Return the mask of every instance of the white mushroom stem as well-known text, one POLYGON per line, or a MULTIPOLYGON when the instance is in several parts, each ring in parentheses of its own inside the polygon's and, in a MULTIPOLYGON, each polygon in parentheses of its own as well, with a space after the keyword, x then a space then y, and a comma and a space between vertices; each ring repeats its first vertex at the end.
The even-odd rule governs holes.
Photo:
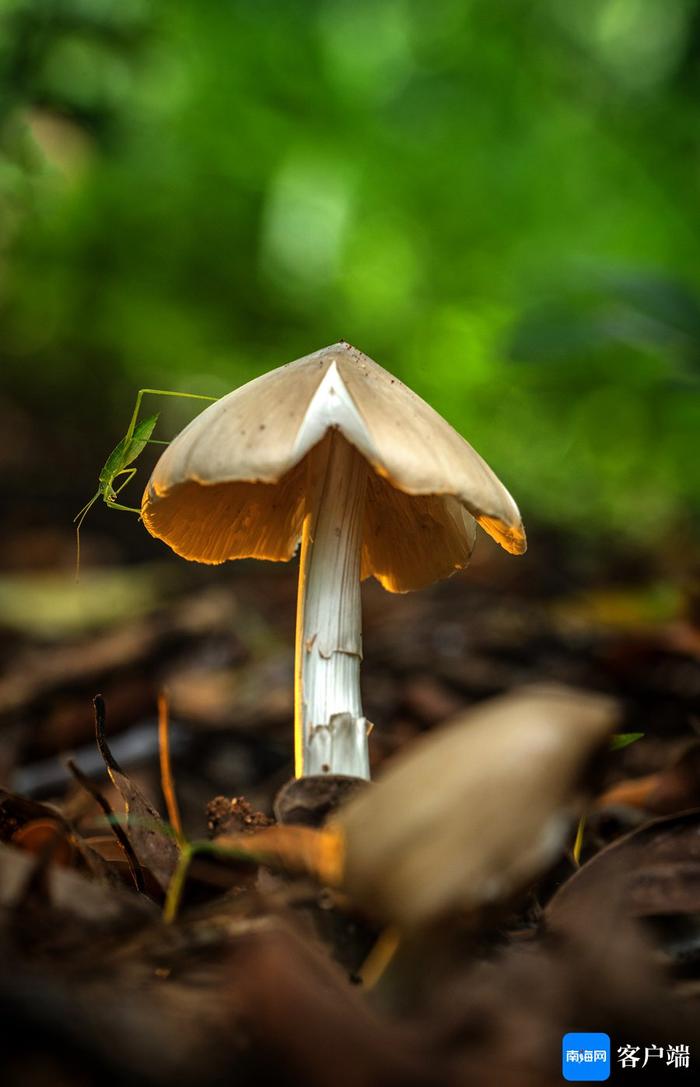
POLYGON ((362 712, 360 689, 360 669, 362 657, 360 569, 367 470, 366 461, 335 429, 309 456, 310 497, 303 529, 300 564, 296 648, 295 776, 338 773, 369 779, 367 724, 362 712))

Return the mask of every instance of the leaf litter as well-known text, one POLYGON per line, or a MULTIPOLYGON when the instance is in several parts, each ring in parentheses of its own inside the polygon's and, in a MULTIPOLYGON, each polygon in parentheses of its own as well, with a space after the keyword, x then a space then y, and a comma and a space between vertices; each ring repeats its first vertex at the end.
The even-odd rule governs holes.
MULTIPOLYGON (((394 671, 368 677, 375 719, 397 721, 376 743, 387 759, 371 785, 318 830, 273 825, 270 800, 286 775, 273 770, 266 797, 220 796, 210 807, 210 839, 182 839, 190 855, 172 925, 163 924, 162 905, 181 857, 176 834, 132 775, 115 760, 105 736, 104 705, 96 701, 98 741, 115 795, 78 773, 80 785, 54 805, 4 791, 0 797, 1 1016, 5 1029, 3 1084, 81 1083, 218 1085, 223 1082, 340 1085, 559 1084, 561 1034, 580 1025, 644 1044, 698 1043, 698 814, 691 807, 694 758, 677 725, 663 746, 644 704, 661 674, 648 672, 649 646, 614 644, 606 632, 582 671, 580 638, 559 650, 567 664, 558 671, 589 690, 558 689, 559 725, 545 699, 534 712, 531 689, 491 699, 533 671, 521 661, 511 668, 507 611, 500 602, 474 624, 490 663, 477 678, 447 655, 419 679, 405 618, 390 631, 374 628, 394 671), (625 785, 679 766, 681 783, 666 780, 666 819, 654 819, 653 791, 625 793, 625 785), (583 864, 577 871, 570 856, 580 812, 590 813, 583 864), (590 691, 592 660, 624 683, 597 683, 600 691, 623 690, 622 702, 590 691), (530 848, 550 813, 557 825, 546 850, 530 848), (611 731, 645 734, 625 749, 610 750, 611 731), (550 723, 536 759, 528 759, 528 730, 542 743, 540 717, 550 723), (586 704, 596 706, 590 731, 576 723, 586 704), (367 962, 381 947, 388 948, 371 980, 367 962), (465 715, 471 683, 478 684, 477 707, 465 715), (508 818, 488 813, 489 797, 495 795, 508 818), (632 674, 639 677, 639 702, 630 704, 632 674), (411 738, 391 748, 391 735, 411 738)), ((249 779, 248 752, 275 751, 274 730, 249 739, 233 722, 232 739, 223 741, 219 723, 206 739, 249 779)), ((183 784, 181 800, 187 801, 188 777, 182 761, 164 795, 183 784)), ((554 652, 543 619, 533 643, 554 652)), ((522 615, 514 638, 523 645, 522 615)), ((668 664, 667 640, 657 651, 668 664)))

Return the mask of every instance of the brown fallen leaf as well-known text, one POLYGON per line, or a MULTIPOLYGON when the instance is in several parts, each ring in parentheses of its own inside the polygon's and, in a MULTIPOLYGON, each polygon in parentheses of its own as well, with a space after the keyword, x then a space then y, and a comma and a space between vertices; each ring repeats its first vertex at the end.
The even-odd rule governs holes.
POLYGON ((179 857, 179 849, 171 830, 137 785, 125 774, 114 758, 105 737, 105 707, 103 698, 99 695, 94 698, 97 743, 112 782, 124 800, 127 814, 127 824, 129 840, 140 865, 151 873, 162 890, 166 892, 179 857))
MULTIPOLYGON (((315 945, 280 923, 247 935, 236 949, 229 966, 230 982, 222 994, 239 1030, 253 1045, 252 1053, 263 1053, 290 1076, 289 1082, 325 1087, 330 1081, 338 1087, 427 1087, 431 1084, 448 1082, 445 1077, 435 1078, 435 1061, 423 1042, 422 1031, 383 1018, 364 1001, 361 992, 350 984, 340 968, 315 945)), ((251 1082, 260 1082, 257 1074, 251 1082)))
POLYGON ((74 862, 76 851, 69 837, 65 832, 59 822, 54 819, 41 818, 32 820, 26 823, 13 834, 11 841, 14 846, 37 856, 43 856, 45 851, 49 850, 51 862, 66 867, 71 866, 74 862))
MULTIPOLYGON (((152 917, 152 905, 144 898, 112 886, 101 884, 82 875, 77 871, 50 864, 43 873, 43 884, 47 891, 48 905, 69 914, 82 921, 92 923, 101 928, 109 929, 119 921, 142 921, 152 917)), ((10 846, 0 845, 0 906, 13 908, 22 897, 37 865, 37 857, 10 846)))
POLYGON ((37 856, 46 857, 47 862, 88 869, 96 879, 111 881, 110 870, 90 846, 76 830, 76 824, 86 808, 83 797, 74 797, 61 811, 56 807, 25 798, 19 795, 0 789, 0 841, 7 842, 37 856))
MULTIPOLYGON (((466 966, 451 963, 440 983, 431 985, 429 1021, 433 1027, 432 1050, 436 1055, 449 1051, 452 1066, 459 1074, 448 1083, 484 1087, 564 1087, 561 1075, 561 1037, 579 1023, 591 1024, 591 1030, 608 1032, 615 1047, 632 1037, 653 1039, 655 1045, 677 1044, 681 1038, 693 1053, 700 1038, 697 1011, 692 1001, 684 1000, 670 990, 667 977, 654 948, 635 924, 616 925, 596 924, 588 920, 576 930, 509 945, 466 966)), ((649 1068, 647 1083, 672 1083, 677 1077, 649 1068)), ((614 1070, 611 1082, 626 1083, 624 1071, 618 1079, 614 1070)))
POLYGON ((4 789, 0 789, 0 841, 9 842, 20 829, 29 823, 39 820, 52 822, 60 826, 67 834, 70 828, 57 808, 21 796, 10 792, 4 789))
MULTIPOLYGON (((213 589, 189 596, 86 636, 61 641, 54 645, 21 645, 10 657, 0 677, 0 722, 4 730, 19 719, 23 723, 29 714, 39 710, 34 741, 41 754, 55 753, 80 744, 89 733, 90 715, 86 712, 83 691, 109 687, 111 719, 125 725, 131 723, 150 708, 154 695, 155 674, 164 658, 174 651, 181 652, 184 646, 201 644, 202 636, 223 638, 234 659, 242 658, 243 648, 234 632, 237 604, 230 591, 213 589)), ((147 579, 151 576, 147 570, 142 575, 147 579)), ((22 611, 28 611, 25 600, 22 611)))
POLYGON ((548 925, 555 928, 569 927, 588 914, 597 916, 603 901, 607 916, 630 916, 639 917, 700 912, 700 808, 682 814, 652 821, 619 839, 600 851, 559 888, 548 904, 545 916, 548 925))
POLYGON ((655 773, 619 782, 598 797, 594 806, 599 809, 623 805, 662 815, 675 813, 695 806, 700 800, 700 742, 693 741, 671 765, 655 773))
MULTIPOLYGON (((97 804, 102 811, 112 831, 113 839, 119 844, 121 855, 127 863, 135 889, 140 892, 144 892, 144 874, 134 853, 133 848, 125 831, 116 819, 109 803, 94 783, 84 774, 73 760, 68 759, 66 764, 76 780, 97 804)), ((94 843, 84 843, 84 848, 90 849, 92 858, 96 854, 106 861, 106 855, 97 848, 94 843)))
POLYGON ((243 730, 286 725, 293 713, 293 658, 289 651, 272 646, 255 659, 254 666, 240 669, 185 666, 180 662, 175 669, 166 673, 165 678, 171 698, 173 712, 193 725, 208 729, 230 729, 243 730))
POLYGON ((339 812, 331 830, 339 831, 343 838, 342 886, 369 914, 406 928, 417 927, 459 910, 471 912, 512 895, 549 864, 563 844, 572 817, 580 811, 586 792, 584 777, 594 755, 600 751, 615 723, 615 704, 610 698, 560 686, 525 688, 480 705, 443 728, 433 731, 391 762, 375 786, 356 796, 339 812))

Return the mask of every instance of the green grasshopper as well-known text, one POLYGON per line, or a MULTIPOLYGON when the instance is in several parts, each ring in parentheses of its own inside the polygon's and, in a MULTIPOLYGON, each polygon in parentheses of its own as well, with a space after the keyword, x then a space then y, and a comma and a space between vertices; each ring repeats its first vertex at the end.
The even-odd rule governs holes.
POLYGON ((94 504, 101 498, 110 509, 140 513, 140 508, 127 506, 117 501, 118 496, 133 478, 138 469, 130 467, 143 451, 147 444, 169 445, 168 442, 153 439, 152 435, 159 417, 158 413, 138 422, 138 417, 143 396, 147 394, 177 397, 213 401, 218 398, 168 390, 146 389, 139 390, 134 409, 126 434, 113 449, 99 474, 97 491, 75 516, 74 521, 76 525, 76 580, 79 576, 80 562, 80 532, 83 521, 94 504), (120 485, 114 486, 118 479, 120 485))

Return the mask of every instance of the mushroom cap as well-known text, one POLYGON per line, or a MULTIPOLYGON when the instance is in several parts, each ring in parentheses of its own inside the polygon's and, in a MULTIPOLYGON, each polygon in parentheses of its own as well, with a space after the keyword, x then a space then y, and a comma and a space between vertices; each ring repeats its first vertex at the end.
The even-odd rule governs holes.
POLYGON ((467 565, 473 548, 476 521, 507 550, 518 555, 526 550, 525 534, 515 501, 481 457, 439 414, 400 381, 354 347, 342 341, 260 376, 206 408, 171 442, 157 463, 143 497, 142 517, 147 530, 188 560, 214 564, 245 556, 278 561, 291 559, 301 535, 310 486, 308 473, 316 458, 322 457, 331 433, 336 431, 362 455, 369 466, 362 549, 362 577, 375 576, 387 590, 399 592, 420 588, 467 565))
POLYGON ((597 754, 603 750, 620 712, 615 700, 605 695, 554 684, 527 686, 477 705, 441 727, 424 735, 386 764, 372 788, 356 792, 333 818, 344 837, 344 884, 351 896, 374 916, 406 928, 418 927, 448 914, 474 914, 483 907, 508 898, 545 869, 556 856, 568 832, 571 818, 581 812, 589 788, 588 773, 597 754))

